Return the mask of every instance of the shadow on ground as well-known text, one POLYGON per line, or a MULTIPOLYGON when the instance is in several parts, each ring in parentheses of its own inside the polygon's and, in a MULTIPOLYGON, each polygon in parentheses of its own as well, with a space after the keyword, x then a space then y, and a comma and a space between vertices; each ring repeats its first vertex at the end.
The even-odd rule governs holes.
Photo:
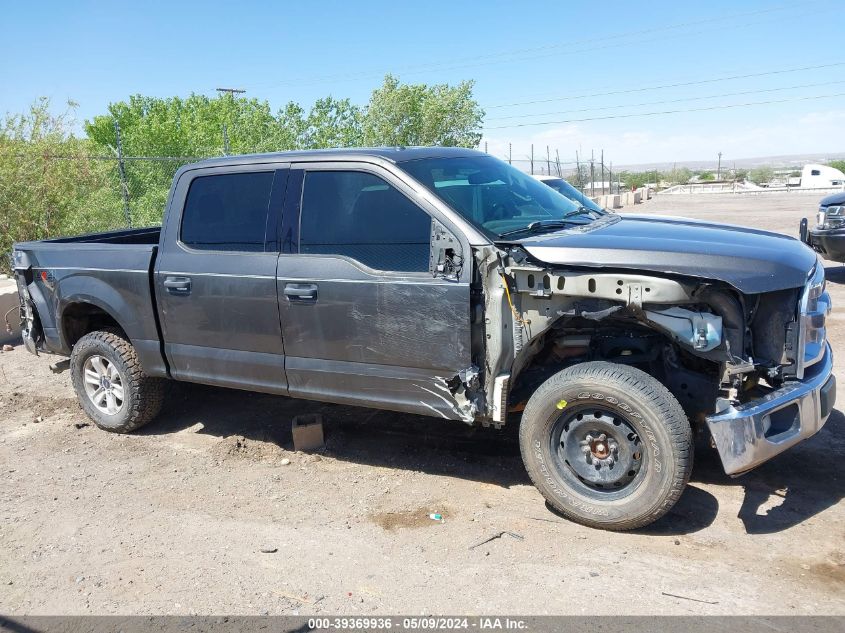
POLYGON ((155 421, 137 433, 154 435, 177 432, 200 423, 202 427, 199 433, 221 437, 242 436, 249 440, 273 443, 292 450, 291 423, 294 416, 315 413, 323 414, 327 451, 333 458, 362 464, 420 471, 432 474, 459 477, 505 487, 531 483, 522 466, 514 428, 505 432, 471 427, 460 422, 371 409, 328 404, 269 395, 208 387, 186 383, 173 383, 163 411, 155 421))
MULTIPOLYGON (((292 449, 290 422, 296 414, 323 413, 328 454, 337 459, 367 465, 420 471, 509 487, 530 482, 521 461, 514 425, 504 432, 472 428, 457 422, 419 416, 313 402, 174 382, 166 407, 158 419, 138 433, 155 435, 173 433, 201 423, 200 433, 223 437, 235 435, 261 442, 269 442, 292 449)), ((699 448, 691 481, 678 503, 667 515, 639 533, 658 535, 686 534, 709 527, 719 512, 719 502, 700 485, 743 486, 745 497, 738 515, 748 534, 767 534, 785 530, 809 520, 845 497, 841 469, 835 466, 845 457, 845 416, 836 409, 820 433, 753 471, 736 479, 724 474, 716 451, 699 448)))

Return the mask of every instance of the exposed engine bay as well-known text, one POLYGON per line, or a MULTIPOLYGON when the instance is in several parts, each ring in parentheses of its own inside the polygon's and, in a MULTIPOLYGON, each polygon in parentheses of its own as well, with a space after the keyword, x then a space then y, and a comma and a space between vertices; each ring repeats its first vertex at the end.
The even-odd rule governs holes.
POLYGON ((484 296, 483 315, 473 321, 484 334, 472 338, 485 341, 485 385, 490 385, 488 406, 494 427, 504 425, 508 412, 518 412, 536 387, 553 374, 573 364, 599 359, 639 367, 662 382, 680 402, 693 423, 701 423, 721 405, 742 403, 778 388, 785 379, 796 376, 799 341, 799 288, 758 294, 744 294, 727 284, 675 275, 659 276, 628 271, 570 270, 537 261, 517 246, 505 254, 493 247, 477 253, 478 277, 477 297, 484 296))

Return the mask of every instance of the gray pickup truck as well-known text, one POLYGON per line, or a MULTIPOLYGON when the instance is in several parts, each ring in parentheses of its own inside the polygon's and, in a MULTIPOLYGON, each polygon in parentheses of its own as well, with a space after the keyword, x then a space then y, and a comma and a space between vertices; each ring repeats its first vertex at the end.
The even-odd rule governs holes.
POLYGON ((824 323, 830 308, 823 268, 813 251, 796 239, 751 229, 670 218, 617 215, 566 197, 498 159, 476 151, 453 148, 386 148, 283 153, 214 159, 184 167, 175 175, 162 227, 15 244, 12 260, 20 291, 23 337, 28 350, 70 356, 71 377, 83 409, 101 429, 130 432, 158 415, 166 378, 437 417, 482 426, 518 425, 524 467, 548 503, 572 520, 607 529, 629 529, 649 524, 666 513, 679 498, 691 473, 695 433, 708 434, 728 475, 744 473, 820 430, 833 408, 836 388, 824 323))

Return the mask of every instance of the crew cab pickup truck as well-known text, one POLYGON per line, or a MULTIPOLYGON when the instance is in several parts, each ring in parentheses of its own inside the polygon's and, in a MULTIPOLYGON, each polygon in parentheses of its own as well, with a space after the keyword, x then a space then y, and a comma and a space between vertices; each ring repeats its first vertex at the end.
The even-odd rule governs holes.
POLYGON ((83 410, 102 429, 128 433, 158 414, 166 378, 444 418, 468 425, 518 425, 521 454, 530 477, 549 504, 574 521, 607 529, 636 529, 664 515, 680 497, 692 469, 694 432, 709 434, 728 475, 744 473, 820 430, 834 406, 835 384, 824 324, 831 305, 818 255, 794 238, 751 229, 670 218, 618 215, 576 202, 492 156, 458 148, 380 148, 224 157, 186 166, 175 175, 161 227, 15 244, 12 260, 21 298, 23 336, 28 350, 69 356, 73 383, 83 410))

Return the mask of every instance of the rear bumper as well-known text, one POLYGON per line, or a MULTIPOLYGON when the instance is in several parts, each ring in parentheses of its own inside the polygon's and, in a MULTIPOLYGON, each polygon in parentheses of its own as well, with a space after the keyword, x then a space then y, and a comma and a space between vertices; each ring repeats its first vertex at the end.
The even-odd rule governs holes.
POLYGON ((834 261, 845 262, 845 229, 839 228, 834 229, 811 229, 807 237, 808 244, 825 258, 834 261))
POLYGON ((807 369, 804 379, 791 382, 759 399, 735 407, 731 406, 721 412, 707 417, 707 423, 719 453, 725 472, 730 475, 738 475, 752 469, 818 432, 827 420, 835 404, 836 388, 831 347, 827 344, 823 360, 807 369))

